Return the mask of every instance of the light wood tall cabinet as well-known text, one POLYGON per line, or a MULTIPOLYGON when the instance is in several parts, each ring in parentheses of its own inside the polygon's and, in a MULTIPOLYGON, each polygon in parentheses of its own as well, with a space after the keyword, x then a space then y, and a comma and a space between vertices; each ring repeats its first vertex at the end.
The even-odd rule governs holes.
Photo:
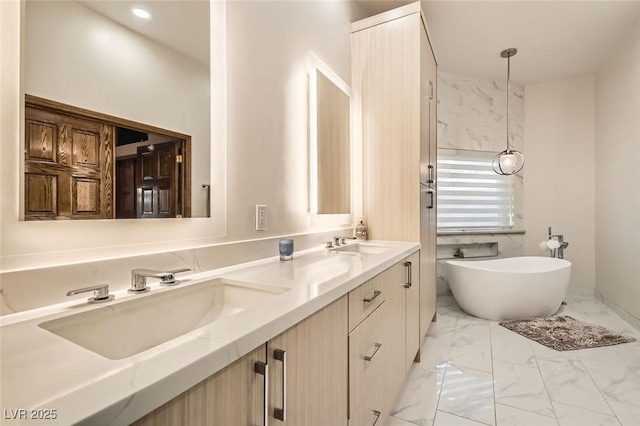
POLYGON ((374 240, 421 241, 419 298, 420 338, 424 337, 430 322, 435 319, 436 297, 436 188, 435 184, 436 166, 436 149, 437 67, 420 4, 416 2, 352 24, 352 73, 354 142, 361 145, 363 161, 363 214, 367 221, 369 237, 374 240))

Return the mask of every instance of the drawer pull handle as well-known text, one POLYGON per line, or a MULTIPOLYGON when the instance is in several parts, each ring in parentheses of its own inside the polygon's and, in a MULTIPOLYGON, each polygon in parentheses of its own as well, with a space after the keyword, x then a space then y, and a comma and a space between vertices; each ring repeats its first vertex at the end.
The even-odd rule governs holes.
POLYGON ((428 184, 432 184, 435 183, 435 169, 433 165, 429 164, 428 167, 428 177, 427 182, 428 184))
POLYGON ((407 275, 406 279, 405 288, 411 288, 412 284, 412 263, 409 261, 408 261, 404 263, 404 265, 407 269, 407 275))
POLYGON ((269 366, 265 363, 261 361, 257 361, 255 364, 255 371, 256 373, 264 376, 263 385, 263 426, 268 426, 268 400, 269 366))
POLYGON ((372 361, 375 356, 378 352, 382 346, 382 344, 380 343, 374 343, 375 349, 372 355, 370 356, 365 356, 364 359, 366 361, 372 361))
POLYGON ((427 209, 433 209, 434 207, 434 192, 432 191, 427 192, 427 193, 429 197, 428 206, 427 204, 427 209))
POLYGON ((282 362, 282 408, 274 408, 274 416, 275 418, 284 422, 286 421, 286 396, 287 392, 286 385, 286 351, 279 349, 274 349, 274 359, 278 361, 282 362))
POLYGON ((373 410, 373 413, 375 417, 374 423, 373 421, 372 426, 375 426, 379 419, 381 415, 381 411, 377 410, 373 410))
POLYGON ((369 303, 373 301, 375 299, 382 294, 382 291, 378 290, 376 290, 373 292, 373 296, 369 298, 363 298, 364 302, 369 303))

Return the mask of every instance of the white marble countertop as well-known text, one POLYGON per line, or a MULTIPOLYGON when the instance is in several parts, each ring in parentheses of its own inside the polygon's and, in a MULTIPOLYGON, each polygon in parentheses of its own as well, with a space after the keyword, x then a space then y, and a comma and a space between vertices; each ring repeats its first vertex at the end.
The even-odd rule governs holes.
POLYGON ((108 359, 39 327, 43 322, 108 306, 86 304, 86 293, 69 302, 0 317, 0 394, 1 424, 51 424, 126 425, 188 389, 335 300, 419 249, 420 243, 398 243, 381 254, 339 253, 331 250, 317 249, 294 253, 294 260, 282 262, 277 257, 181 277, 186 281, 176 287, 164 288, 153 282, 149 293, 133 295, 125 291, 115 292, 116 300, 111 305, 191 285, 216 277, 245 281, 291 289, 254 306, 127 358, 116 360, 108 359), (32 414, 47 414, 45 410, 55 410, 55 419, 44 420, 32 418, 32 414))

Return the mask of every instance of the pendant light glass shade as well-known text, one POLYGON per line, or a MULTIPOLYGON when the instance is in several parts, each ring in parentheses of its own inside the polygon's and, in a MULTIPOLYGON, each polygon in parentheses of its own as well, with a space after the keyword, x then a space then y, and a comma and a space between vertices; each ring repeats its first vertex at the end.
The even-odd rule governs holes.
POLYGON ((510 114, 509 103, 510 81, 510 58, 517 53, 517 49, 512 48, 501 51, 501 57, 507 58, 507 148, 496 156, 493 161, 492 166, 495 173, 502 175, 511 175, 520 172, 524 165, 524 158, 522 153, 516 150, 510 149, 509 145, 510 129, 510 114))

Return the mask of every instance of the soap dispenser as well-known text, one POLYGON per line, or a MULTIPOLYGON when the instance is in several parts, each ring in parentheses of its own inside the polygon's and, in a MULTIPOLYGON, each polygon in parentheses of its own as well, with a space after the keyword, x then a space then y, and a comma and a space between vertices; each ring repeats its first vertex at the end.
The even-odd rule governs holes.
POLYGON ((356 227, 355 232, 355 236, 357 240, 361 240, 362 241, 367 239, 367 232, 366 225, 363 223, 364 219, 364 217, 356 227))

